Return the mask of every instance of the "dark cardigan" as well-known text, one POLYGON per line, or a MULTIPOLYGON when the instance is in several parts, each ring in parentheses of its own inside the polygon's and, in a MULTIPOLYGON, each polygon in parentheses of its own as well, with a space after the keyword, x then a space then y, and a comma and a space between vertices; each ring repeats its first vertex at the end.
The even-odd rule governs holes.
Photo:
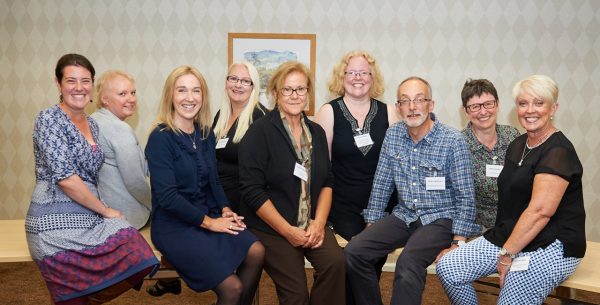
MULTIPOLYGON (((192 149, 184 144, 189 140, 186 136, 166 129, 164 125, 160 125, 151 132, 145 151, 151 176, 152 210, 152 221, 156 223, 156 218, 172 219, 193 226, 199 226, 203 221, 205 216, 219 217, 223 207, 227 205, 227 199, 218 179, 215 154, 215 135, 211 132, 206 139, 200 140, 200 132, 196 137, 198 142, 203 141, 207 145, 200 145, 198 151, 192 149), (198 165, 201 154, 207 154, 208 192, 204 192, 198 187, 200 179, 204 179, 199 176, 198 165)), ((195 129, 200 129, 196 124, 195 129)))
MULTIPOLYGON (((293 226, 297 225, 299 199, 301 188, 301 180, 293 174, 295 165, 298 161, 292 143, 285 130, 278 109, 274 109, 269 114, 253 123, 240 143, 239 151, 240 189, 242 198, 241 213, 249 227, 265 232, 277 234, 272 228, 256 215, 256 212, 269 198, 284 219, 293 226)), ((333 181, 325 132, 319 125, 311 121, 305 115, 305 120, 312 136, 311 175, 310 191, 311 195, 311 218, 314 218, 318 198, 323 187, 333 187, 333 181)))

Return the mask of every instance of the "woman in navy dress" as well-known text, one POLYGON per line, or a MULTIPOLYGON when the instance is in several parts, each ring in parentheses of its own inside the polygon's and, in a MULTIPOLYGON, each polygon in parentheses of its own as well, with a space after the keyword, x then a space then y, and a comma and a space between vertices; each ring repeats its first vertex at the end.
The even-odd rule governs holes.
POLYGON ((145 152, 149 165, 153 206, 151 228, 152 241, 156 247, 174 267, 191 289, 197 292, 211 290, 216 292, 219 304, 251 304, 262 270, 264 251, 262 244, 247 230, 242 218, 232 211, 227 205, 227 200, 218 180, 215 155, 215 136, 210 130, 210 105, 207 85, 202 75, 194 67, 180 66, 172 71, 165 82, 157 120, 158 124, 149 137, 145 152))

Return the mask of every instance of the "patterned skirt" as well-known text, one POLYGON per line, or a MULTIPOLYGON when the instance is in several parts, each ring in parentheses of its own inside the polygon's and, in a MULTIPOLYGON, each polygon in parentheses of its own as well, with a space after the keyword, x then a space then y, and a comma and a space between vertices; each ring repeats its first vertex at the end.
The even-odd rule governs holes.
MULTIPOLYGON (((50 292, 53 301, 58 302, 92 294, 122 281, 149 267, 158 267, 159 263, 151 248, 139 232, 126 221, 119 219, 106 219, 73 201, 57 188, 52 196, 47 195, 48 185, 44 183, 37 183, 25 223, 26 234, 30 252, 38 266, 50 292), (52 202, 47 201, 52 197, 52 202)), ((96 191, 94 185, 87 186, 96 191)))

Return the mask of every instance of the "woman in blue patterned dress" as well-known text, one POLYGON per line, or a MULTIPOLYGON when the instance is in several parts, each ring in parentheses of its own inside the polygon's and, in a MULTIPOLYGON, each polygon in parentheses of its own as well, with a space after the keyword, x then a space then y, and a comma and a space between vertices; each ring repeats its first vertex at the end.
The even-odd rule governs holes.
POLYGON ((251 303, 260 278, 263 264, 264 248, 254 235, 247 230, 242 218, 233 212, 228 205, 226 196, 219 182, 215 153, 216 139, 210 128, 211 117, 209 95, 206 81, 199 71, 189 66, 180 66, 172 71, 165 81, 156 127, 150 134, 145 151, 150 172, 152 200, 152 214, 151 231, 153 244, 175 268, 187 285, 196 292, 214 290, 218 298, 217 305, 235 305, 251 303))
POLYGON ((90 102, 95 70, 90 62, 83 56, 76 54, 66 54, 58 61, 55 71, 57 85, 60 91, 60 103, 40 112, 35 121, 33 143, 35 160, 36 182, 25 224, 26 234, 31 256, 37 264, 46 283, 54 304, 66 305, 77 304, 101 304, 114 298, 133 287, 139 289, 145 276, 158 266, 158 262, 146 241, 125 219, 122 213, 110 207, 110 202, 104 203, 98 197, 96 177, 105 157, 98 145, 98 128, 95 122, 85 114, 84 108, 90 102))

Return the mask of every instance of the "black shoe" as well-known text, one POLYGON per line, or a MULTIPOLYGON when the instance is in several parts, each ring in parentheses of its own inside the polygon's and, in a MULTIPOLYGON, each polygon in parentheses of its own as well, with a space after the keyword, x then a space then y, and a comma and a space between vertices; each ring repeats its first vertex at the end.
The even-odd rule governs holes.
POLYGON ((155 297, 161 296, 167 293, 171 293, 178 296, 181 292, 181 280, 177 279, 170 281, 158 280, 154 285, 149 287, 146 289, 147 293, 155 297))

